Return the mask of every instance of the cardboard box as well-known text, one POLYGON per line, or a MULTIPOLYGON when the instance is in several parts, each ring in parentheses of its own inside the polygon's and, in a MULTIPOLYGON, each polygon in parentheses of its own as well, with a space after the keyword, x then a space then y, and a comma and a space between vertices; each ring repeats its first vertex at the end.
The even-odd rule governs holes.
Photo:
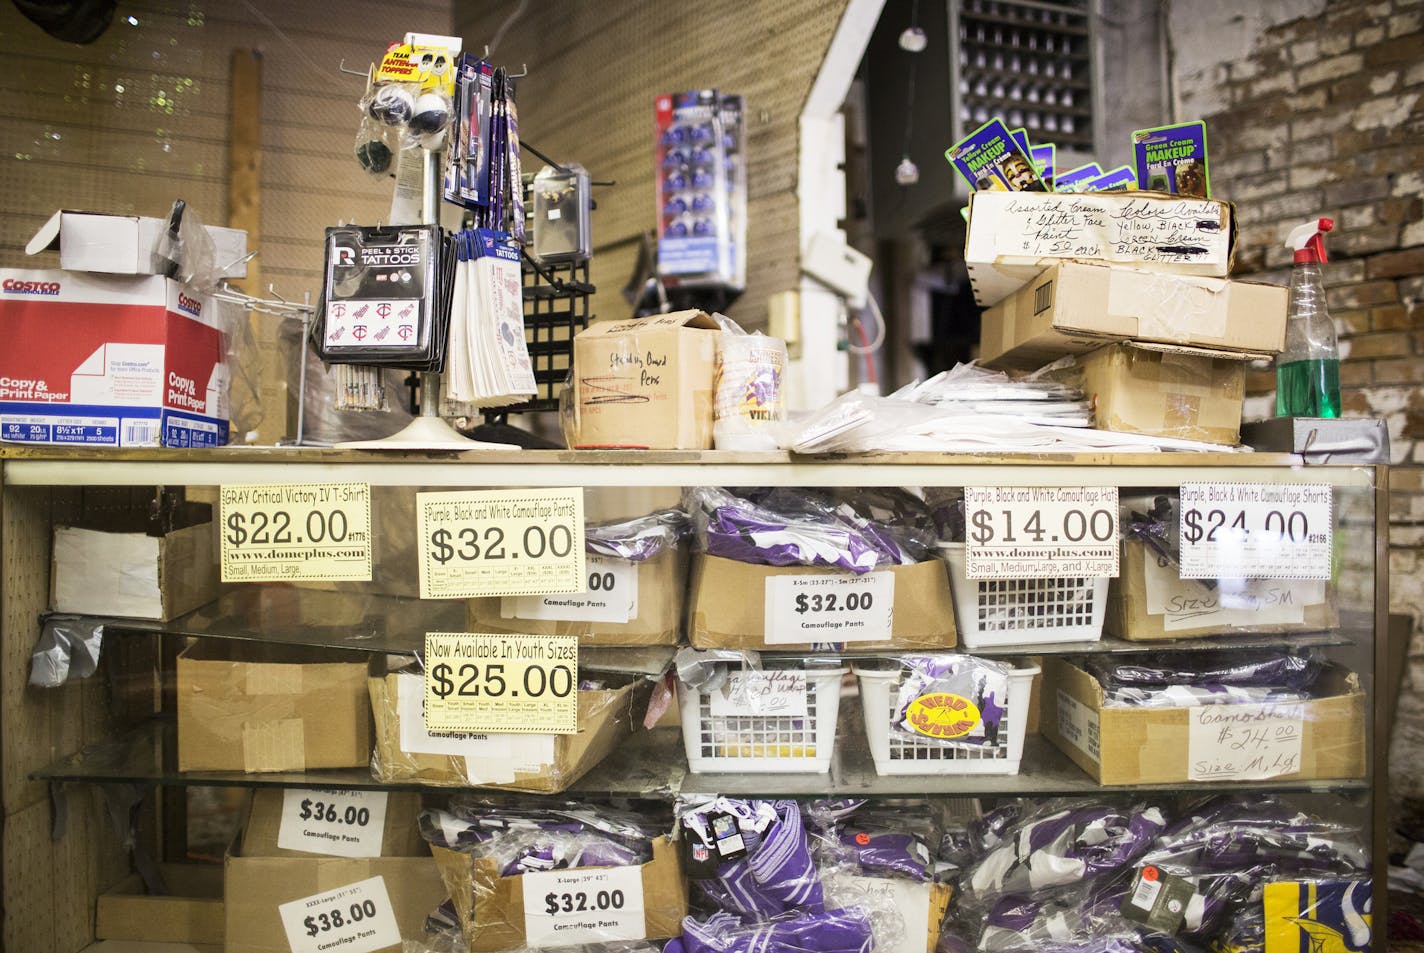
MULTIPOLYGON (((1102 785, 1210 783, 1190 780, 1191 761, 1202 758, 1201 752, 1192 751, 1193 718, 1204 712, 1218 717, 1236 709, 1257 709, 1265 706, 1220 705, 1166 709, 1103 706, 1103 688, 1092 675, 1063 658, 1047 658, 1045 672, 1042 727, 1045 735, 1074 762, 1102 785)), ((1356 675, 1332 666, 1323 673, 1313 690, 1322 696, 1302 704, 1298 770, 1276 776, 1289 780, 1352 779, 1365 776, 1365 698, 1356 675)))
MULTIPOLYGON (((255 790, 241 838, 241 855, 245 857, 290 857, 345 856, 344 852, 323 849, 303 850, 280 847, 284 822, 297 825, 297 830, 314 829, 325 836, 340 832, 343 825, 312 821, 303 825, 298 814, 302 800, 322 800, 323 791, 307 789, 263 789, 255 790), (284 818, 289 800, 295 809, 284 818)), ((422 856, 427 850, 419 829, 421 802, 419 793, 404 791, 361 791, 364 798, 379 798, 382 802, 383 820, 379 839, 371 839, 372 856, 422 856)))
MULTIPOLYGON (((681 935, 683 918, 687 915, 687 885, 682 872, 678 849, 669 839, 659 837, 653 841, 653 860, 637 868, 581 868, 509 877, 499 877, 497 862, 492 858, 481 858, 435 846, 431 849, 462 924, 470 953, 493 953, 543 944, 537 936, 529 943, 525 901, 526 881, 534 894, 558 875, 578 879, 587 872, 614 871, 626 896, 641 886, 639 900, 643 911, 641 927, 623 918, 619 928, 610 928, 606 935, 609 940, 666 939, 681 935)), ((628 895, 626 910, 631 910, 634 898, 628 895)))
POLYGON ((1224 277, 1230 272, 1235 232, 1232 208, 1227 202, 1152 192, 1074 194, 988 191, 971 194, 965 258, 976 300, 983 307, 993 306, 1039 276, 1045 269, 1065 259, 1140 266, 1164 274, 1224 277))
MULTIPOLYGON (((59 250, 61 268, 65 270, 133 275, 159 275, 154 265, 153 252, 168 226, 165 218, 129 216, 59 210, 41 227, 26 246, 26 254, 32 255, 49 250, 59 250)), ((214 263, 228 279, 247 277, 247 232, 243 230, 208 225, 204 227, 214 245, 214 263)))
POLYGON ((639 319, 594 322, 574 337, 573 433, 569 444, 579 448, 710 449, 713 445, 712 433, 715 360, 719 331, 716 322, 704 312, 691 310, 639 319))
POLYGON ((1130 342, 1110 345, 1078 358, 1084 389, 1093 407, 1096 427, 1101 430, 1148 434, 1235 446, 1239 440, 1245 384, 1245 364, 1250 355, 1169 345, 1130 342))
POLYGON ((365 654, 245 641, 199 639, 182 652, 177 660, 178 770, 267 772, 367 766, 371 747, 370 716, 365 654))
POLYGON ((1339 624, 1334 585, 1322 580, 1228 580, 1226 585, 1212 589, 1195 580, 1180 579, 1177 567, 1162 565, 1160 558, 1137 539, 1122 542, 1120 577, 1111 581, 1105 632, 1130 641, 1149 641, 1237 634, 1330 630, 1339 624))
POLYGON ((95 938, 101 939, 221 945, 224 937, 223 872, 222 867, 191 864, 160 864, 160 873, 168 893, 161 895, 148 894, 139 875, 134 873, 97 898, 96 907, 95 938))
MULTIPOLYGON (((594 619, 550 619, 527 617, 536 614, 547 614, 551 608, 562 608, 559 614, 578 615, 581 611, 568 605, 589 600, 602 601, 598 592, 569 595, 482 598, 470 600, 468 607, 470 631, 510 632, 543 635, 576 636, 584 646, 643 646, 676 645, 680 633, 686 594, 687 562, 680 551, 665 549, 642 563, 618 559, 636 587, 633 597, 636 611, 627 622, 601 621, 594 619)), ((598 610, 583 610, 587 615, 600 616, 598 610)))
POLYGON ((1066 354, 1083 354, 1115 340, 1137 340, 1248 352, 1254 357, 1270 357, 1283 349, 1288 292, 1284 286, 1212 278, 1162 274, 1142 269, 1063 261, 986 311, 981 319, 980 360, 993 367, 1034 370, 1066 354))
MULTIPOLYGON (((810 650, 813 643, 767 645, 766 639, 767 580, 780 576, 796 575, 845 574, 840 570, 818 567, 796 566, 779 567, 750 564, 699 553, 693 559, 690 602, 689 639, 695 648, 810 650)), ((945 563, 937 558, 913 565, 892 567, 888 570, 894 577, 892 637, 889 641, 857 642, 857 647, 878 650, 935 650, 953 647, 958 642, 945 563)), ((839 641, 828 635, 827 642, 839 641)))
POLYGON ((394 670, 385 656, 375 656, 370 663, 369 694, 376 725, 376 753, 372 766, 374 775, 383 782, 419 781, 426 784, 461 787, 477 786, 540 793, 561 793, 606 757, 640 724, 643 708, 635 700, 646 699, 651 683, 629 680, 627 684, 607 690, 578 692, 578 732, 571 735, 512 734, 430 734, 423 729, 424 676, 413 669, 394 670))
POLYGON ((224 338, 217 305, 212 299, 195 300, 180 284, 160 277, 110 277, 60 271, 33 271, 0 269, 0 382, 0 441, 50 445, 195 447, 226 445, 228 438, 228 375, 224 338))
POLYGON ((219 575, 211 507, 203 504, 204 520, 158 537, 148 535, 139 527, 125 532, 116 526, 94 527, 56 526, 52 550, 51 605, 56 612, 149 619, 168 621, 218 598, 219 575))
MULTIPOLYGON (((226 953, 292 953, 280 907, 353 885, 366 885, 360 896, 372 902, 378 914, 367 922, 378 927, 392 914, 400 940, 422 939, 426 917, 449 897, 434 860, 429 856, 358 858, 302 857, 246 857, 234 851, 226 858, 224 895, 226 916, 225 947, 226 953)), ((379 947, 379 953, 401 953, 400 941, 379 947)), ((331 905, 313 906, 313 913, 332 909, 331 905)), ((304 941, 308 938, 297 927, 297 936, 304 941)), ((339 951, 345 946, 333 946, 324 948, 339 951)), ((299 925, 302 917, 299 909, 295 919, 299 925)))
POLYGON ((879 909, 891 908, 899 912, 906 926, 897 941, 890 943, 876 942, 876 953, 936 953, 942 922, 953 892, 948 884, 915 882, 900 878, 872 877, 837 871, 822 874, 824 884, 842 896, 863 896, 879 909))

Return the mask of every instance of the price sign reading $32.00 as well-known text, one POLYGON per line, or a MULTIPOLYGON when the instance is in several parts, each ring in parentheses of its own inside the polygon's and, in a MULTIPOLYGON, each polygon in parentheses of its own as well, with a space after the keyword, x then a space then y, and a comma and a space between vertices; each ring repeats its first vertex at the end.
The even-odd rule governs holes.
POLYGON ((966 576, 973 579, 1090 577, 1112 578, 1118 575, 1118 489, 1114 487, 965 487, 966 576))
POLYGON ((466 598, 482 596, 536 595, 581 592, 586 586, 582 488, 417 493, 420 594, 422 598, 466 598))
POLYGON ((370 495, 369 483, 310 483, 294 484, 226 485, 220 488, 220 537, 221 577, 223 582, 246 582, 288 580, 368 581, 372 579, 370 495))
POLYGON ((570 734, 577 732, 578 638, 571 636, 547 636, 459 633, 428 633, 426 637, 425 724, 427 731, 570 734))

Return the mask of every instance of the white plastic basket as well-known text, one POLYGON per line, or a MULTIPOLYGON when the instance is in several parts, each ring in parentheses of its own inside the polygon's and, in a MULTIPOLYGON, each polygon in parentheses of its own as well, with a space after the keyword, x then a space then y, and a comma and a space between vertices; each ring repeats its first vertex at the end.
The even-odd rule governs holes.
POLYGON ((964 543, 939 543, 939 554, 948 566, 956 623, 963 645, 972 649, 999 647, 1007 645, 1097 641, 1101 638, 1110 579, 1083 577, 967 580, 964 543))
MULTIPOLYGON (((778 678, 791 678, 792 691, 780 693, 791 708, 787 714, 756 710, 744 694, 698 691, 680 682, 678 695, 686 755, 691 771, 702 773, 803 773, 828 772, 835 740, 840 697, 840 684, 846 668, 826 669, 781 668, 766 670, 778 678)), ((731 677, 759 677, 758 672, 734 672, 731 677)))
POLYGON ((1040 671, 1037 667, 1016 668, 1009 677, 1008 700, 996 744, 962 749, 920 740, 890 730, 896 716, 899 689, 907 673, 902 667, 883 669, 857 667, 853 667, 859 680, 864 725, 868 743, 877 773, 883 775, 1018 774, 1022 757, 1032 680, 1040 671))

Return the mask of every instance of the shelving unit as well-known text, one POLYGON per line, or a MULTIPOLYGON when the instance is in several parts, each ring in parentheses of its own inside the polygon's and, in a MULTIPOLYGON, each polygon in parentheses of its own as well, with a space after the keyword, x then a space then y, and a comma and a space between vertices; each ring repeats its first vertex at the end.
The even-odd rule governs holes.
MULTIPOLYGON (((854 459, 739 453, 555 451, 385 454, 335 450, 73 451, 0 447, 0 559, 6 572, 0 607, 5 654, 0 695, 0 774, 6 818, 2 867, 7 939, 19 949, 58 950, 61 937, 85 936, 95 894, 127 870, 127 857, 112 835, 95 788, 192 786, 397 788, 446 791, 417 784, 382 785, 361 770, 256 775, 175 771, 176 726, 168 716, 119 725, 97 679, 47 691, 26 687, 29 653, 48 605, 49 538, 53 527, 112 495, 130 497, 132 487, 212 487, 234 483, 357 480, 385 487, 581 486, 592 489, 724 486, 1118 486, 1126 491, 1204 481, 1331 484, 1336 490, 1337 551, 1341 562, 1341 625, 1329 631, 1146 643, 1107 638, 1094 644, 1006 646, 977 655, 1148 654, 1168 647, 1186 649, 1320 646, 1359 674, 1377 725, 1386 708, 1374 674, 1385 670, 1387 470, 1370 466, 1303 466, 1292 456, 1263 454, 1169 454, 1042 456, 877 455, 854 459), (52 805, 66 805, 62 826, 52 805)), ((1293 780, 1116 787, 1099 785, 1041 736, 1027 739, 1021 773, 1010 776, 881 777, 876 775, 864 740, 856 698, 847 698, 842 710, 836 754, 828 775, 706 775, 689 772, 676 728, 637 733, 573 787, 573 795, 670 798, 680 793, 780 796, 927 797, 1088 796, 1137 792, 1286 792, 1338 796, 1360 811, 1374 834, 1376 883, 1384 884, 1383 759, 1369 730, 1366 776, 1336 781, 1293 780)), ((463 602, 434 602, 354 591, 334 592, 257 585, 227 588, 217 602, 167 623, 107 622, 106 638, 121 646, 130 634, 252 639, 380 653, 413 654, 427 630, 464 628, 463 602)), ((583 666, 655 669, 670 650, 583 650, 583 666)), ((1383 918, 1383 897, 1376 897, 1375 917, 1383 918)))

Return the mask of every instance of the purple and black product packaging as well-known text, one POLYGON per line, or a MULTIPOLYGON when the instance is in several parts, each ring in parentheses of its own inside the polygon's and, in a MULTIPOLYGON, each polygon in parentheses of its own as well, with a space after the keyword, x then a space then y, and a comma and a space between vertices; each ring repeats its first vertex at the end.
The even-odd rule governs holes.
POLYGON ((1210 194, 1206 128, 1203 121, 1192 122, 1134 131, 1133 138, 1137 180, 1139 189, 1209 198, 1210 194))
POLYGON ((1056 144, 1048 143, 1031 147, 1030 153, 1035 169, 1049 191, 1055 191, 1056 174, 1057 170, 1056 161, 1056 144))
POLYGON ((1088 183, 1102 176, 1103 172, 1098 163, 1089 163, 1057 174, 1054 179, 1054 191, 1061 193, 1076 193, 1085 191, 1088 183))
POLYGON ((1109 171, 1100 176, 1089 181, 1081 191, 1088 192, 1134 191, 1138 188, 1137 177, 1132 167, 1124 165, 1109 171))
POLYGON ((721 95, 715 88, 660 96, 656 100, 655 192, 659 218, 658 274, 669 285, 743 287, 745 266, 745 165, 742 159, 743 134, 741 97, 721 95))
POLYGON ((989 121, 946 151, 946 158, 975 191, 1048 191, 1036 172, 1032 160, 1000 118, 996 118, 989 121))
MULTIPOLYGON (((1022 153, 1027 156, 1032 156, 1032 149, 1030 141, 1028 137, 1026 128, 1018 127, 1010 130, 1010 134, 1022 153)), ((1035 171, 1037 171, 1037 166, 1035 163, 1035 171)))
POLYGON ((456 72, 456 123, 447 157, 444 182, 444 196, 447 201, 467 207, 487 206, 490 199, 489 177, 491 98, 494 67, 469 53, 462 53, 456 72))

